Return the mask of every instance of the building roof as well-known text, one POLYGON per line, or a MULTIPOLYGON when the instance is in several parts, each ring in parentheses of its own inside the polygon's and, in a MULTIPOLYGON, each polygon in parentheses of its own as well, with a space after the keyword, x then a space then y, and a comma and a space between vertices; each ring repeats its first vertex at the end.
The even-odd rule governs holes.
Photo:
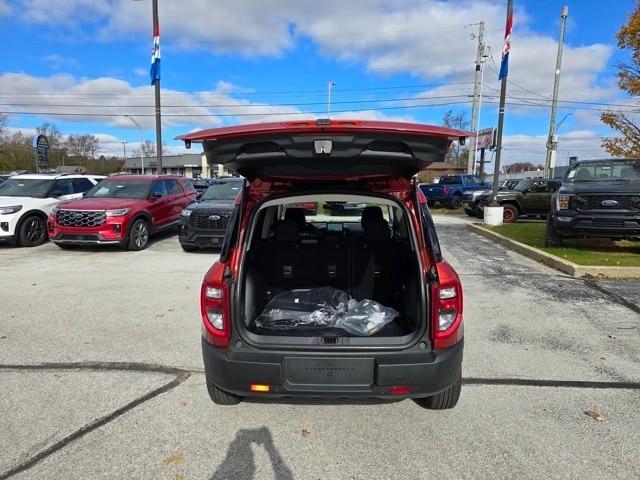
MULTIPOLYGON (((162 164, 163 168, 183 168, 187 166, 201 167, 202 163, 201 159, 202 155, 201 153, 185 153, 187 154, 167 155, 163 155, 162 160, 162 164)), ((141 169, 141 161, 140 157, 128 157, 125 162, 124 169, 141 169)), ((144 164, 145 168, 155 168, 157 165, 156 157, 144 158, 144 164)))
POLYGON ((465 167, 458 165, 446 162, 434 162, 429 165, 429 166, 424 169, 427 170, 465 170, 465 167))

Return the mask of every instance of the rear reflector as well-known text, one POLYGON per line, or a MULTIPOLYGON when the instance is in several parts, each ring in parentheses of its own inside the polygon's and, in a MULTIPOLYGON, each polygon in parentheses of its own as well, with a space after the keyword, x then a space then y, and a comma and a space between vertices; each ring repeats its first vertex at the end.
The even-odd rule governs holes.
POLYGON ((411 389, 409 385, 396 385, 390 387, 390 393, 393 395, 402 395, 411 393, 411 389))
POLYGON ((250 386, 250 390, 254 392, 269 392, 270 388, 269 385, 261 384, 251 384, 250 386))

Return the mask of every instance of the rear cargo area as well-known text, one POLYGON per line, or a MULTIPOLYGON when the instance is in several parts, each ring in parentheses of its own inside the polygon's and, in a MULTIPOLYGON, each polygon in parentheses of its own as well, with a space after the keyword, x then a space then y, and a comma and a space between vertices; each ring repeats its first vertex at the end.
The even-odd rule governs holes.
POLYGON ((419 263, 412 241, 411 227, 404 209, 393 200, 374 197, 331 196, 313 197, 274 200, 262 207, 255 217, 241 281, 243 304, 243 322, 246 329, 260 338, 269 337, 407 337, 416 332, 424 315, 419 263), (336 203, 342 206, 336 216, 336 203), (316 209, 309 208, 309 202, 315 203, 316 209))

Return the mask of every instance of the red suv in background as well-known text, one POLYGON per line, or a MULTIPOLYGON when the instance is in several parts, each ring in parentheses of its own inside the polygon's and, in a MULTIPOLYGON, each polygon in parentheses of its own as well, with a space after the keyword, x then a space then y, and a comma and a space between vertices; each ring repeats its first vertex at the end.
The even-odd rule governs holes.
POLYGON ((48 222, 49 237, 54 243, 62 248, 75 245, 98 244, 116 244, 131 250, 142 250, 148 246, 150 235, 176 225, 182 210, 196 199, 196 191, 188 182, 186 178, 178 176, 152 176, 116 175, 105 179, 85 194, 84 198, 61 204, 53 210, 48 222))

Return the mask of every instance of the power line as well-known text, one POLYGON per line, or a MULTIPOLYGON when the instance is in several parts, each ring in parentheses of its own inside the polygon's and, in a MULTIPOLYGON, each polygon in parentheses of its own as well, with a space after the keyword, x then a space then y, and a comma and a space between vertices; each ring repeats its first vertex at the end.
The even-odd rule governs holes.
MULTIPOLYGON (((252 113, 200 114, 194 113, 168 114, 162 113, 166 117, 244 117, 267 116, 317 115, 326 114, 325 110, 320 111, 303 111, 281 112, 260 112, 252 113)), ((350 109, 340 110, 335 110, 331 113, 356 113, 370 111, 392 110, 437 107, 441 107, 450 105, 465 104, 471 103, 469 100, 461 101, 444 102, 432 104, 404 105, 398 106, 371 108, 360 109, 354 110, 350 109)), ((102 113, 88 112, 84 113, 76 112, 41 112, 19 111, 5 111, 3 113, 13 115, 65 116, 96 117, 120 117, 127 114, 102 113)), ((133 113, 135 117, 155 117, 155 113, 151 114, 133 113)), ((273 107, 266 104, 265 107, 273 107)))
MULTIPOLYGON (((208 104, 186 105, 163 105, 163 108, 251 108, 263 106, 269 107, 274 106, 282 107, 287 106, 310 106, 324 104, 324 102, 304 102, 300 103, 278 103, 277 105, 271 104, 245 104, 241 103, 227 104, 208 104)), ((360 100, 334 101, 333 104, 350 104, 373 103, 382 103, 408 101, 430 100, 433 99, 439 100, 451 98, 455 98, 468 97, 469 95, 458 94, 456 95, 448 95, 424 97, 419 96, 415 97, 388 98, 384 99, 360 100)), ((103 108, 152 108, 152 105, 111 104, 47 104, 46 107, 53 107, 94 108, 98 107, 103 108)), ((0 103, 0 106, 41 106, 37 104, 29 103, 10 102, 12 103, 0 103)))
MULTIPOLYGON (((27 93, 5 92, 0 92, 0 96, 22 97, 23 96, 40 96, 45 95, 49 96, 96 97, 112 97, 125 95, 133 97, 153 97, 154 93, 137 93, 130 95, 126 93, 89 93, 55 92, 44 93, 32 92, 27 93)), ((438 83, 397 86, 336 89, 335 93, 347 92, 389 90, 396 89, 413 89, 435 87, 446 87, 460 85, 472 85, 474 82, 455 82, 451 83, 438 83)), ((314 89, 312 90, 285 90, 250 92, 234 92, 245 96, 307 93, 319 93, 326 96, 326 89, 314 89)), ((198 95, 221 95, 220 93, 214 92, 185 92, 181 93, 162 93, 162 97, 171 96, 198 95)), ((455 64, 441 64, 444 65, 456 65, 455 64)))

